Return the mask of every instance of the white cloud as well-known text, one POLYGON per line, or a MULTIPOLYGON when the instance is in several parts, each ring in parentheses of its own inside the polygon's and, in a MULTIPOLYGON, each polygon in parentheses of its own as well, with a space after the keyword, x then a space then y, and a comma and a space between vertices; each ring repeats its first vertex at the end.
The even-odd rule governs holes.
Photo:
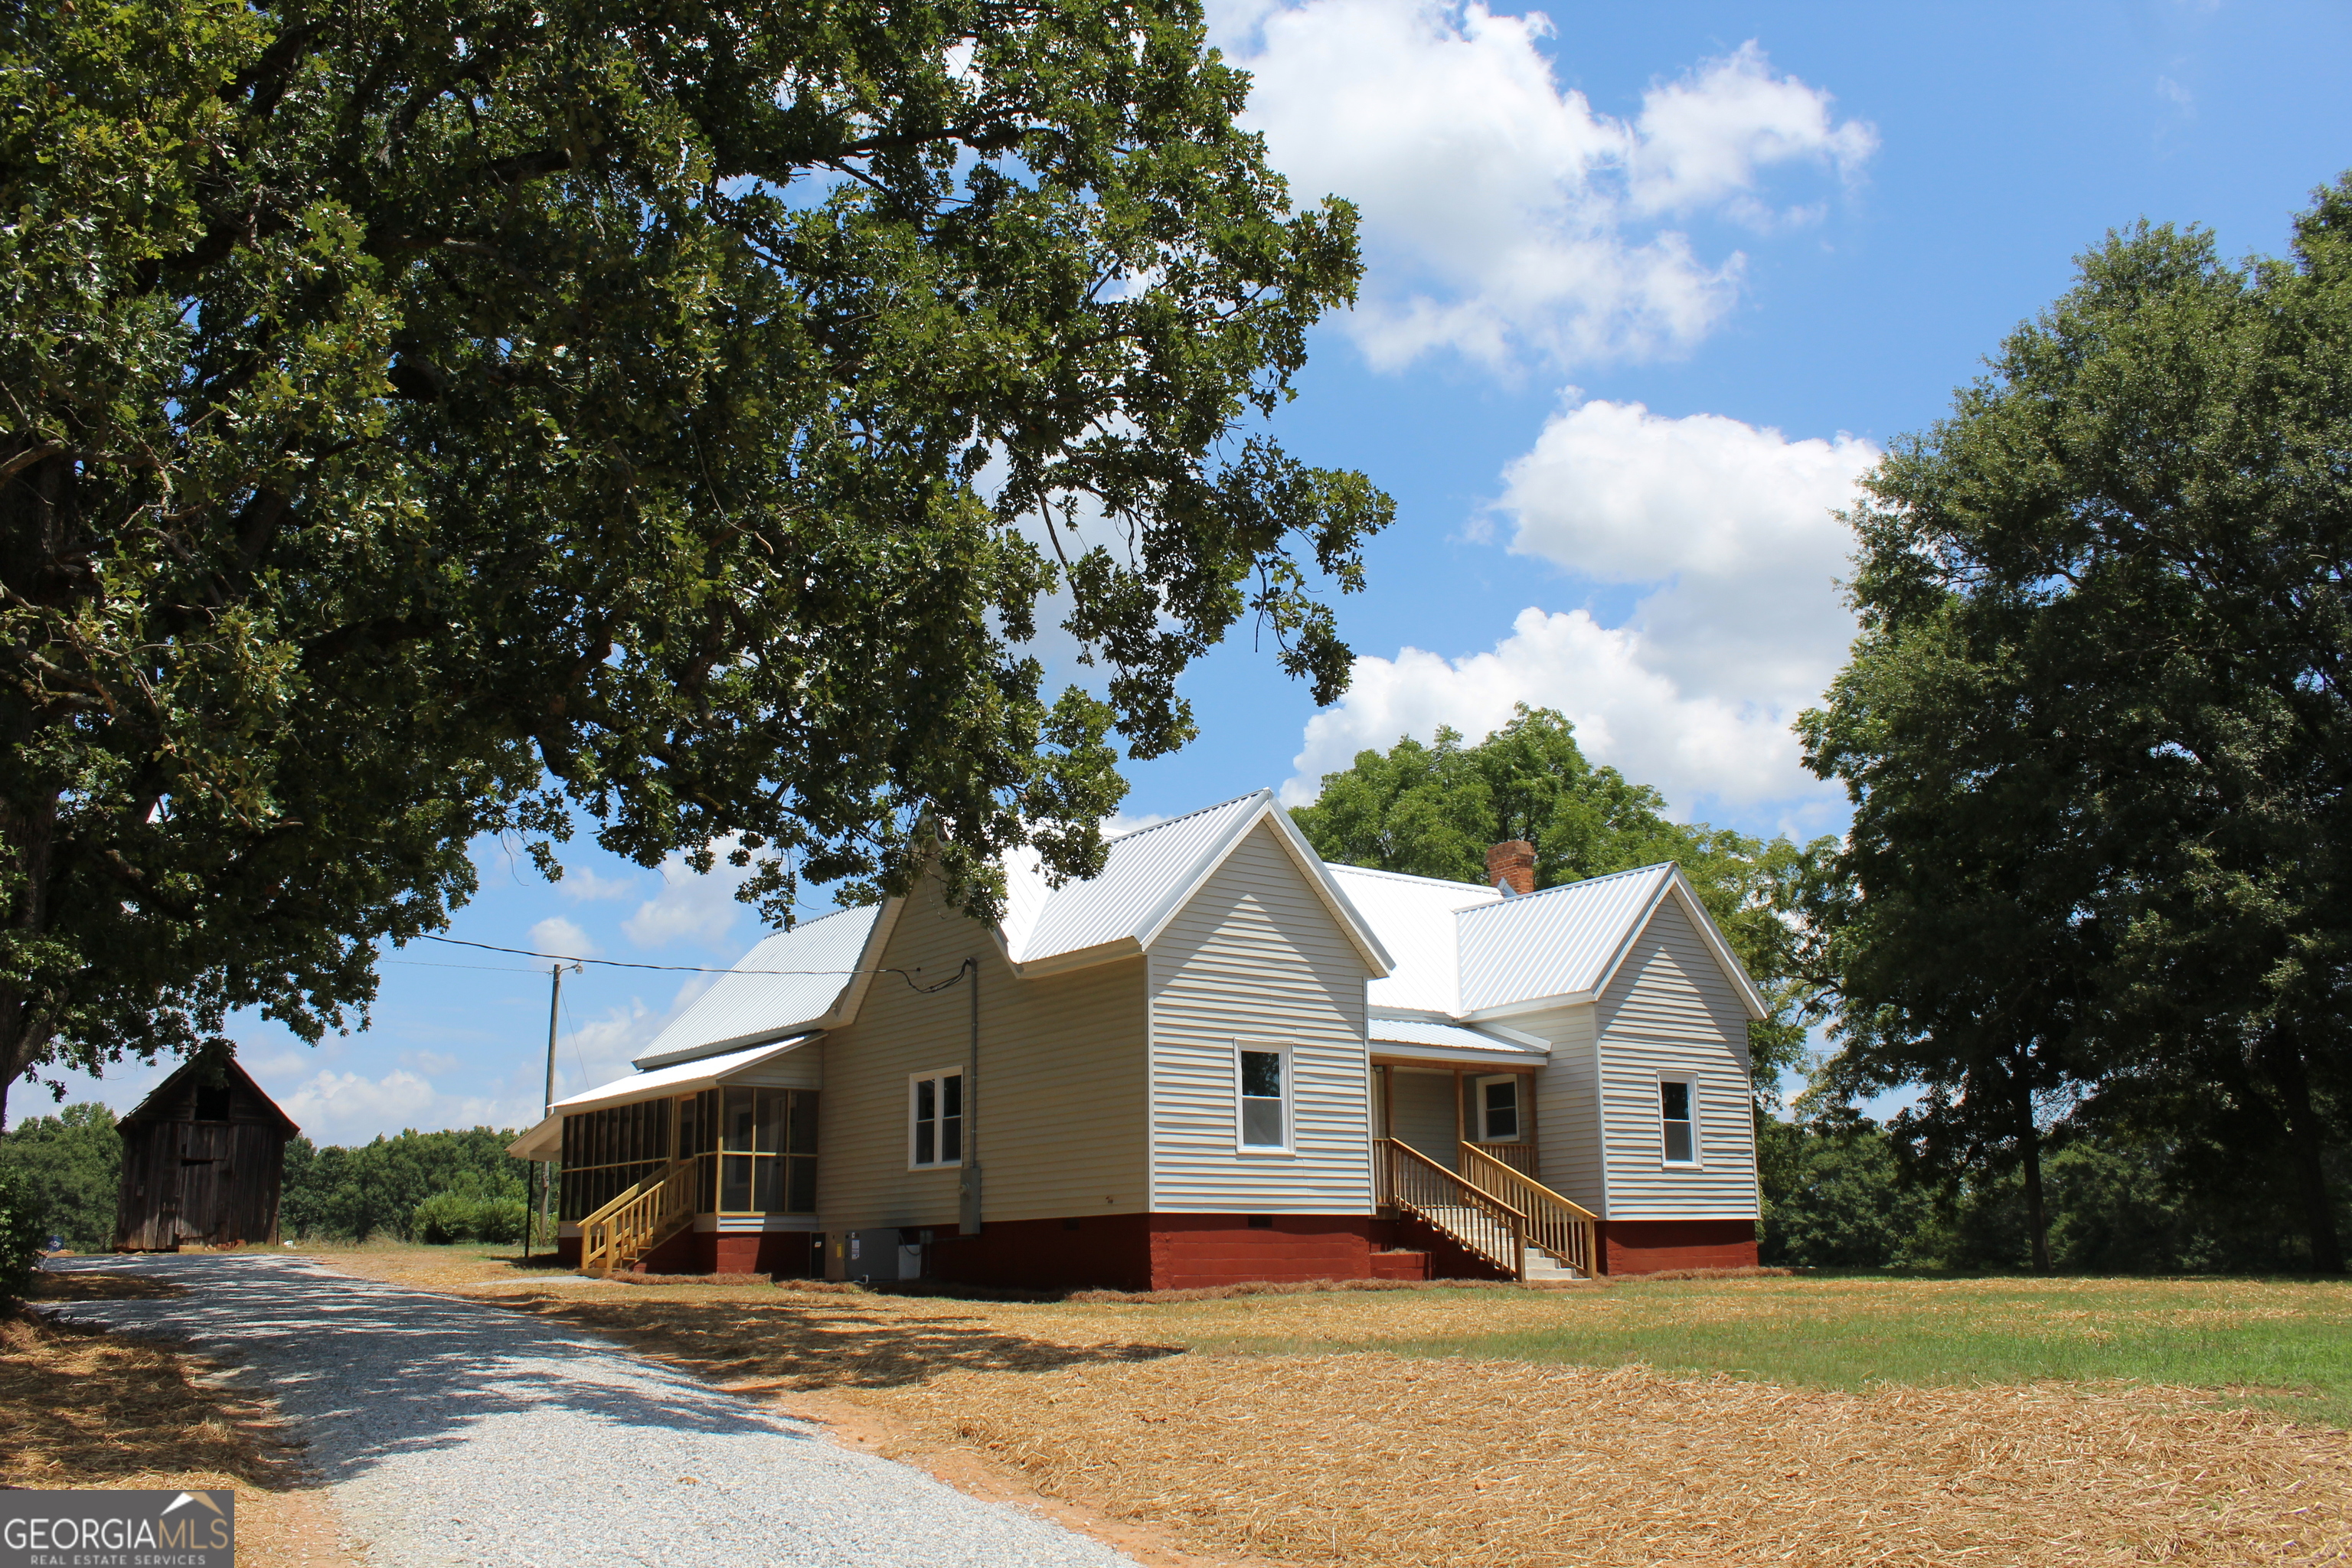
POLYGON ((644 902, 621 928, 631 942, 644 948, 657 948, 687 939, 712 946, 721 941, 745 906, 734 900, 734 892, 749 878, 749 869, 730 866, 724 858, 734 843, 731 838, 713 846, 719 858, 709 874, 698 874, 688 866, 682 854, 667 856, 659 869, 665 885, 656 897, 644 902))
POLYGON ((557 890, 571 901, 620 900, 636 895, 641 880, 634 876, 607 878, 584 866, 566 867, 564 876, 555 885, 557 890))
POLYGON ((1803 770, 1790 722, 1822 691, 1843 658, 1854 627, 1834 583, 1846 567, 1850 536, 1830 510, 1850 504, 1854 479, 1878 458, 1876 447, 1851 437, 1799 440, 1717 416, 1661 418, 1637 404, 1591 403, 1554 417, 1531 451, 1508 468, 1499 511, 1513 523, 1512 552, 1545 558, 1599 582, 1649 586, 1624 624, 1607 627, 1584 608, 1557 614, 1528 606, 1492 650, 1455 659, 1409 647, 1395 658, 1359 658, 1347 698, 1310 721, 1284 797, 1295 805, 1313 797, 1322 773, 1345 766, 1358 750, 1385 748, 1404 733, 1427 740, 1441 722, 1476 738, 1507 720, 1515 702, 1558 709, 1575 722, 1587 754, 1662 791, 1682 813, 1728 807, 1748 820, 1778 814, 1788 826, 1820 826, 1835 808, 1835 793, 1803 770))
POLYGON ((530 929, 531 942, 536 952, 553 956, 587 958, 600 955, 601 950, 584 930, 571 921, 561 916, 552 916, 536 922, 530 929))
POLYGON ((1876 144, 1869 125, 1833 120, 1827 93, 1774 71, 1754 43, 1649 90, 1633 120, 1595 113, 1582 93, 1562 89, 1540 44, 1553 30, 1541 12, 1515 16, 1428 0, 1307 0, 1302 5, 1226 9, 1215 24, 1220 41, 1256 79, 1245 121, 1266 135, 1271 157, 1302 201, 1334 193, 1356 201, 1362 212, 1369 278, 1349 325, 1374 365, 1392 369, 1442 349, 1501 367, 1528 353, 1562 363, 1675 352, 1700 339, 1731 307, 1746 259, 1738 252, 1703 259, 1683 232, 1654 226, 1656 218, 1718 216, 1763 229, 1818 214, 1818 207, 1774 210, 1760 184, 1771 166, 1806 163, 1852 176, 1876 144))
POLYGON ((1819 695, 1847 653, 1854 626, 1834 584, 1849 570, 1851 534, 1832 512, 1853 504, 1855 479, 1881 457, 1873 444, 1850 437, 1790 440, 1778 431, 1709 414, 1672 419, 1651 414, 1642 404, 1592 401, 1552 417, 1530 451, 1507 467, 1499 511, 1516 523, 1510 548, 1610 584, 1657 584, 1633 618, 1645 642, 1643 661, 1687 692, 1792 710, 1819 695))
POLYGON ((355 1143, 408 1128, 425 1131, 480 1126, 522 1128, 540 1120, 538 1095, 517 1089, 497 1096, 459 1096, 438 1091, 431 1080, 409 1070, 397 1068, 374 1079, 354 1071, 322 1070, 288 1089, 264 1083, 275 1100, 316 1144, 355 1143))
POLYGON ((1753 40, 1730 56, 1712 60, 1681 80, 1655 87, 1646 95, 1631 140, 1630 197, 1636 210, 1691 215, 1720 203, 1734 218, 1762 228, 1776 221, 1772 209, 1755 195, 1762 169, 1791 161, 1827 163, 1844 178, 1852 179, 1878 145, 1874 128, 1861 121, 1833 122, 1830 95, 1790 77, 1777 77, 1753 40))

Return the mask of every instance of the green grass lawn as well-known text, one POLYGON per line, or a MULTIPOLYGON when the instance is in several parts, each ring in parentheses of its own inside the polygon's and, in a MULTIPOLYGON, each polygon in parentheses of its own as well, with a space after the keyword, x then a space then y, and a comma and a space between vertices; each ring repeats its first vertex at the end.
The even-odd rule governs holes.
POLYGON ((1594 1365, 1643 1363, 1661 1369, 1726 1373, 1804 1386, 1856 1389, 1878 1383, 1926 1385, 2104 1379, 2222 1389, 2300 1421, 2352 1427, 2352 1283, 2310 1280, 1814 1277, 1731 1280, 1627 1281, 1604 1290, 1560 1292, 1496 1301, 1486 1292, 1460 1292, 1458 1315, 1404 1309, 1387 1325, 1367 1312, 1362 1332, 1302 1336, 1277 1333, 1278 1315, 1237 1314, 1230 1324, 1196 1326, 1181 1336, 1203 1349, 1251 1352, 1381 1350, 1411 1355, 1468 1356, 1594 1365))

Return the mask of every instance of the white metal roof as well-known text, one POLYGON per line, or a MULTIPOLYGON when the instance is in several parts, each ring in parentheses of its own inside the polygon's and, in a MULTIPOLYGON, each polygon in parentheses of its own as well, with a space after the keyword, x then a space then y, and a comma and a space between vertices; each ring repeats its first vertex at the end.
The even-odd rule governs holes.
POLYGON ((1668 863, 1591 879, 1512 898, 1492 888, 1337 865, 1329 871, 1371 923, 1396 963, 1391 976, 1372 982, 1367 998, 1371 1008, 1444 1023, 1522 1005, 1589 1000, 1606 984, 1625 950, 1663 899, 1677 898, 1754 1016, 1764 1016, 1763 1001, 1676 867, 1668 863))
POLYGON ((1503 900, 1468 912, 1459 921, 1461 957, 1460 1014, 1539 997, 1593 993, 1674 874, 1670 863, 1593 878, 1503 900))
POLYGON ((1260 797, 1253 794, 1108 839, 1104 871, 1090 880, 1070 880, 1058 889, 1048 889, 1033 856, 1007 867, 1008 882, 1025 883, 1019 899, 1009 899, 1003 937, 1015 963, 1091 949, 1123 937, 1139 941, 1172 892, 1189 887, 1202 863, 1225 846, 1256 807, 1260 797))
POLYGON ((764 939, 660 1032, 634 1064, 640 1068, 656 1068, 802 1030, 827 1018, 852 984, 881 906, 864 906, 820 917, 764 939))
POLYGON ((1008 861, 1006 916, 1000 929, 1011 961, 1023 967, 1098 954, 1106 957, 1145 950, 1251 829, 1266 822, 1377 976, 1388 973, 1392 962, 1381 939, 1267 789, 1108 839, 1105 869, 1096 878, 1048 888, 1033 855, 1008 861))
POLYGON ((560 1129, 565 1116, 650 1099, 683 1095, 716 1087, 733 1076, 762 1066, 820 1037, 809 1033, 720 1054, 701 1056, 690 1060, 632 1074, 555 1102, 545 1119, 510 1144, 508 1152, 517 1159, 553 1159, 560 1151, 560 1129))
POLYGON ((1329 873, 1377 931, 1395 964, 1389 976, 1371 982, 1367 997, 1370 1006, 1450 1016, 1459 1012, 1457 910, 1502 901, 1499 891, 1476 885, 1334 864, 1329 873))
POLYGON ((1463 1017, 1549 998, 1587 999, 1605 987, 1630 943, 1662 901, 1676 899, 1753 1017, 1762 1018, 1769 1009, 1676 865, 1668 863, 1594 878, 1463 911, 1457 918, 1461 931, 1461 1001, 1458 1012, 1463 1017))
POLYGON ((1521 1067, 1538 1066, 1550 1055, 1549 1047, 1526 1036, 1507 1037, 1457 1026, 1374 1016, 1369 1020, 1368 1032, 1373 1055, 1455 1062, 1498 1061, 1521 1067))

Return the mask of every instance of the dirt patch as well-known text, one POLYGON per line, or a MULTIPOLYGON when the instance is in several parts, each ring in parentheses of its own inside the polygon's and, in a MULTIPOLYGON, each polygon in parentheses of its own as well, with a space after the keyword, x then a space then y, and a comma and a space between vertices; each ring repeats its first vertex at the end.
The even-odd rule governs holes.
MULTIPOLYGON (((43 1489, 78 1488, 235 1490, 240 1554, 247 1562, 346 1568, 361 1560, 341 1546, 337 1515, 292 1448, 276 1435, 269 1409, 208 1384, 211 1368, 167 1349, 81 1326, 53 1322, 21 1309, 0 1321, 0 1486, 43 1489)), ((152 1285, 121 1276, 58 1276, 40 1281, 47 1300, 95 1299, 97 1286, 57 1285, 58 1279, 152 1285)), ((158 1293, 134 1289, 114 1290, 116 1296, 158 1293)))

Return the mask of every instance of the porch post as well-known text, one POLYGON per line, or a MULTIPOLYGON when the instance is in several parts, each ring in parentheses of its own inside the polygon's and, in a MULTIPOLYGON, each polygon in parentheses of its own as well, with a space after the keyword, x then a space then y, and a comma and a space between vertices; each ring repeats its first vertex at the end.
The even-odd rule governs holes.
POLYGON ((1467 1112, 1465 1101, 1465 1069, 1458 1066, 1453 1068, 1454 1099, 1456 1113, 1457 1131, 1456 1173, 1460 1172, 1462 1161, 1460 1146, 1467 1142, 1467 1112))

